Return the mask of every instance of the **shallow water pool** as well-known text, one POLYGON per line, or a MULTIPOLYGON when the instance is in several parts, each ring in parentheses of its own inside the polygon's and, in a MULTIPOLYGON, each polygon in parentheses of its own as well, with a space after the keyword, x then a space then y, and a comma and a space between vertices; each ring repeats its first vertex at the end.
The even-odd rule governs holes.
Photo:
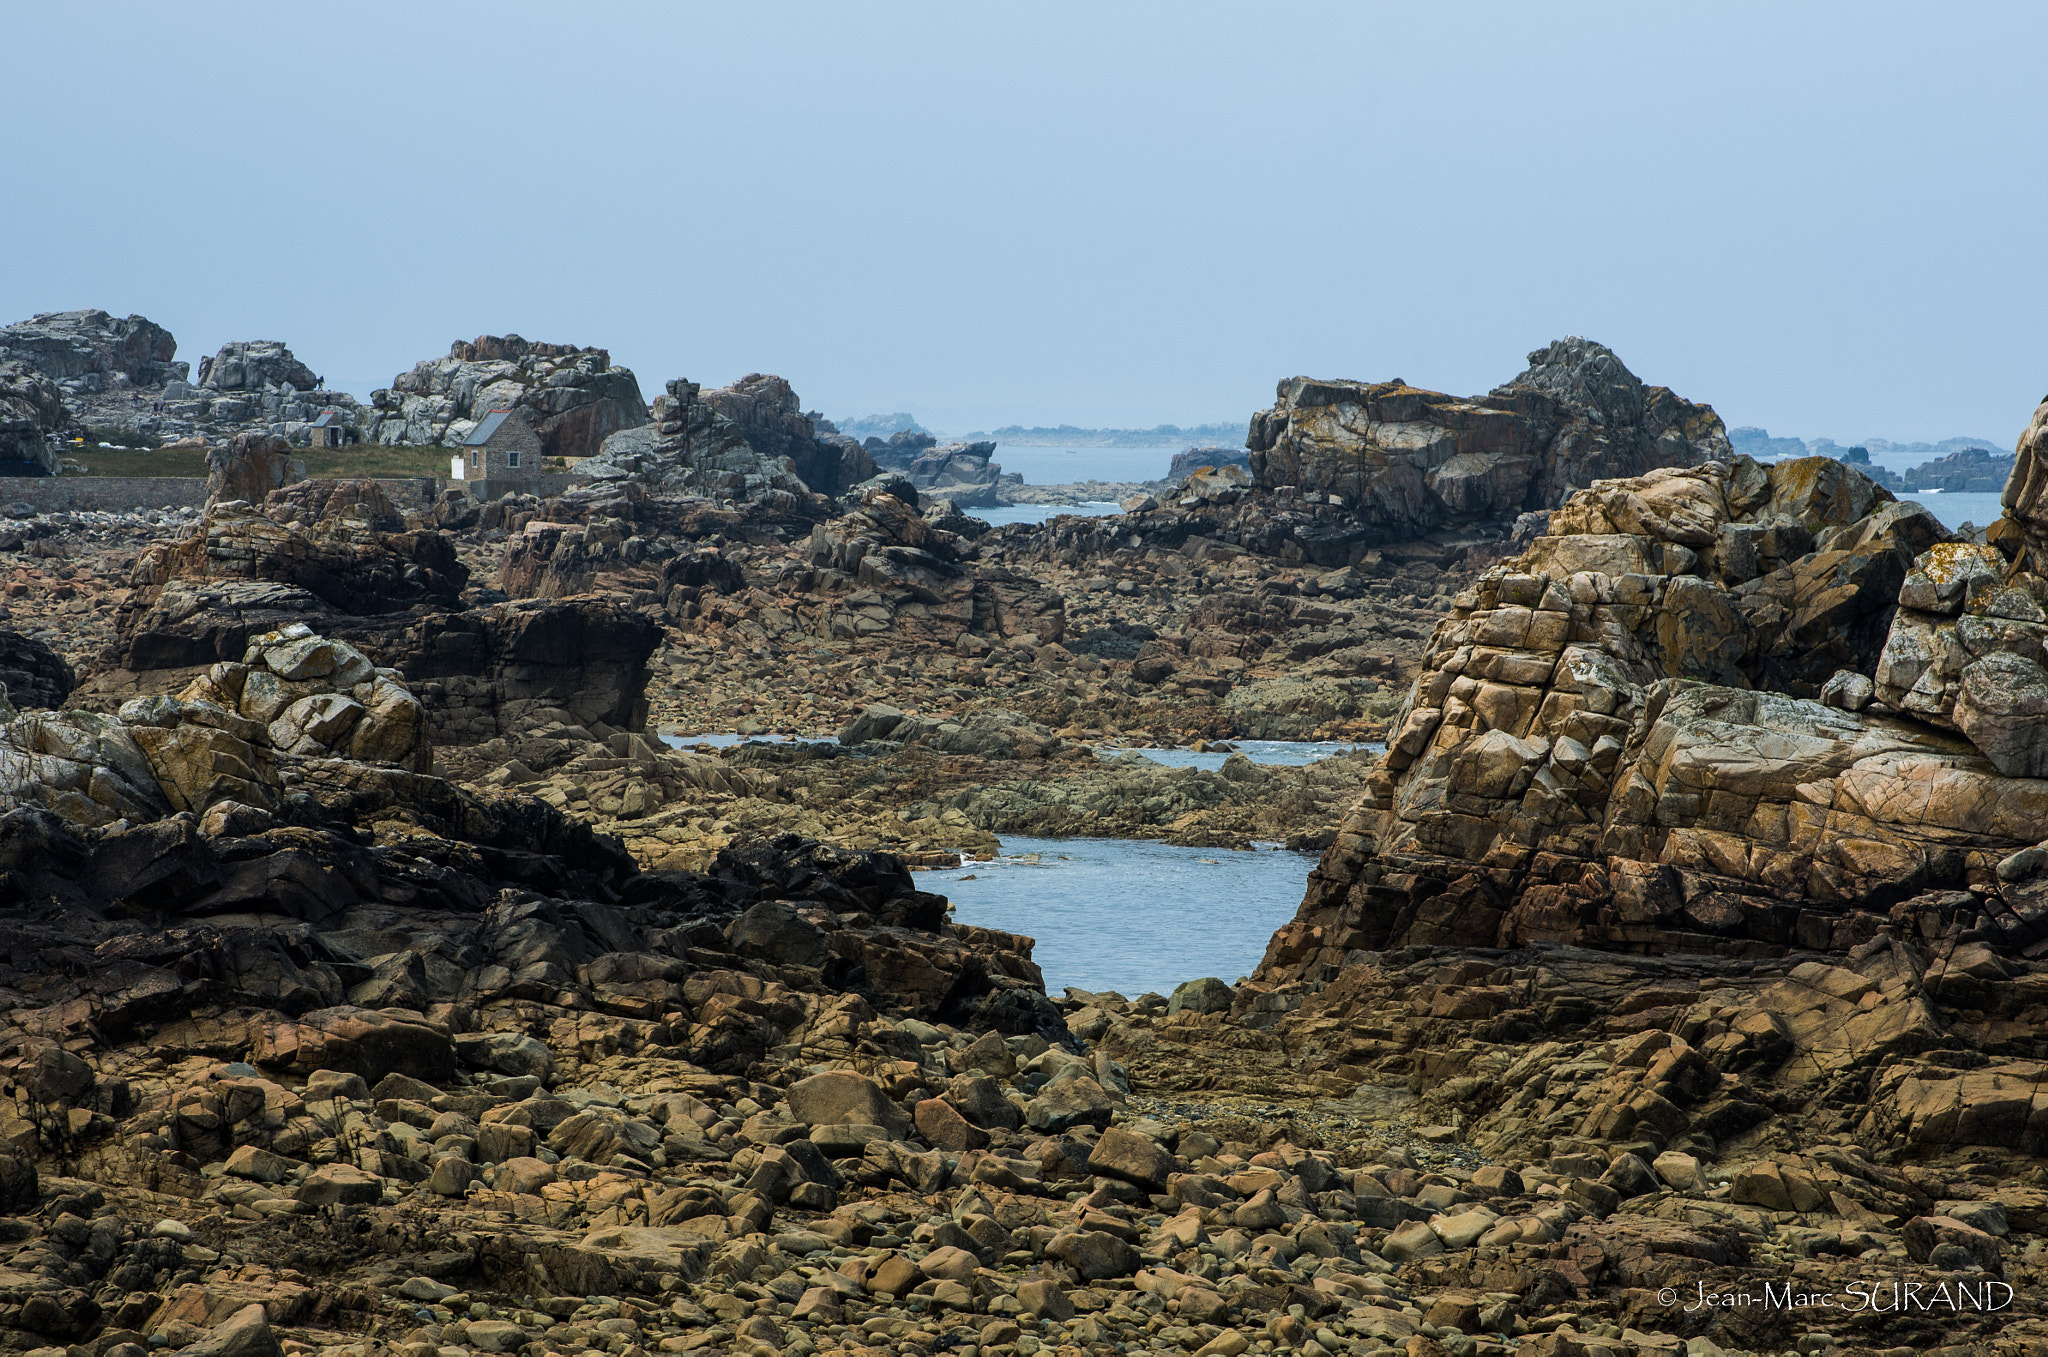
MULTIPOLYGON (((1309 742, 1238 739, 1230 741, 1234 751, 1242 753, 1256 765, 1302 766, 1340 755, 1361 751, 1375 753, 1385 750, 1384 743, 1309 742)), ((1136 753, 1151 761, 1170 767, 1189 767, 1212 771, 1220 771, 1230 752, 1136 746, 1101 746, 1095 751, 1105 762, 1127 753, 1136 753)))
POLYGON ((1112 501, 1092 501, 1073 505, 1047 504, 1017 504, 994 507, 964 509, 962 513, 995 526, 1014 524, 1040 524, 1060 515, 1091 517, 1109 516, 1120 512, 1119 504, 1112 501))
POLYGON ((664 731, 658 736, 662 742, 672 748, 683 749, 698 745, 706 745, 716 748, 727 748, 751 742, 781 743, 796 742, 837 744, 837 736, 815 737, 799 737, 782 734, 761 734, 745 735, 733 733, 687 734, 664 731))
POLYGON ((1115 990, 1131 998, 1152 990, 1165 995, 1183 981, 1213 975, 1231 984, 1257 967, 1272 932, 1294 916, 1317 855, 1271 848, 1243 852, 1114 839, 1048 839, 1005 836, 998 860, 917 874, 921 888, 949 896, 958 922, 1025 934, 1038 940, 1034 953, 1051 995, 1070 985, 1091 991, 1115 990))

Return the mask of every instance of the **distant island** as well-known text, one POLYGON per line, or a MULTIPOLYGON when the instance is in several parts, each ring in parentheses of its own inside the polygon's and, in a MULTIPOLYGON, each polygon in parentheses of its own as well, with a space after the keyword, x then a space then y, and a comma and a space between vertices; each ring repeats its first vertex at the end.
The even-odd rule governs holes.
MULTIPOLYGON (((1242 448, 1250 431, 1246 422, 1225 422, 1188 426, 1165 424, 1146 429, 1085 428, 1066 424, 1055 427, 1010 425, 996 429, 947 435, 947 441, 971 443, 985 441, 1018 446, 1127 447, 1218 445, 1242 448)), ((899 432, 932 433, 906 411, 831 420, 838 431, 861 441, 871 437, 886 439, 899 432)))
POLYGON ((1895 493, 1935 490, 1951 493, 1999 493, 2015 463, 2013 453, 2001 451, 1992 440, 1964 436, 1935 442, 1900 443, 1876 437, 1846 447, 1829 438, 1774 437, 1761 427, 1747 426, 1729 429, 1729 441, 1736 451, 1765 461, 1781 459, 1819 454, 1855 466, 1895 493), (1909 464, 1899 471, 1880 464, 1879 460, 1909 464))
MULTIPOLYGON (((829 421, 841 433, 860 441, 873 437, 885 440, 898 432, 930 433, 907 412, 898 412, 886 415, 876 414, 829 421)), ((814 424, 817 417, 813 414, 814 424)))
POLYGON ((973 432, 960 436, 963 441, 987 440, 1023 446, 1136 447, 1197 444, 1243 446, 1249 431, 1247 423, 1220 422, 1193 426, 1161 425, 1146 429, 1085 428, 1064 424, 1056 427, 1011 425, 993 430, 973 432))

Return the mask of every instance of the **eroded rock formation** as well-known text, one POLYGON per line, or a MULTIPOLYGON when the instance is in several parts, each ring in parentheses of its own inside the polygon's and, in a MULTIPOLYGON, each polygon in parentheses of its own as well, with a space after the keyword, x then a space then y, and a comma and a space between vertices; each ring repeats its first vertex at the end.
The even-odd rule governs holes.
POLYGON ((225 392, 261 392, 267 389, 291 387, 294 392, 311 392, 322 385, 318 377, 280 341, 256 340, 225 344, 215 355, 201 360, 196 385, 207 390, 225 392))
POLYGON ((1461 399, 1415 388, 1399 380, 1379 384, 1292 378, 1280 384, 1277 404, 1253 417, 1249 442, 1253 472, 1264 490, 1287 487, 1340 504, 1384 542, 1555 508, 1566 493, 1599 479, 1639 475, 1660 466, 1688 466, 1732 456, 1721 421, 1711 409, 1642 383, 1605 346, 1573 336, 1530 354, 1528 370, 1485 396, 1461 399))
POLYGON ((57 471, 59 458, 51 438, 72 426, 73 417, 56 382, 20 361, 0 358, 0 475, 52 475, 57 471))
POLYGON ((0 357, 12 358, 80 393, 98 391, 114 385, 158 386, 187 377, 189 366, 173 361, 177 342, 168 330, 136 314, 120 320, 102 310, 82 310, 39 314, 26 321, 0 328, 0 357))
POLYGON ((1818 458, 1764 468, 1745 459, 1596 485, 1572 498, 1520 560, 1488 573, 1439 629, 1370 795, 1355 813, 1276 956, 1317 935, 1320 964, 1340 964, 1345 952, 1414 942, 1508 947, 1546 939, 1638 950, 1737 950, 1749 941, 1847 948, 1877 935, 1893 905, 1917 892, 1984 886, 1996 862, 2037 837, 2046 785, 2006 778, 1971 745, 1868 702, 1829 705, 1776 692, 1816 673, 1821 659, 1854 671, 1875 668, 1889 612, 1870 595, 1891 581, 1894 595, 1927 538, 1945 536, 1918 508, 1893 504, 1854 471, 1818 458), (1809 630, 1831 639, 1828 647, 1787 647, 1809 630))
POLYGON ((801 403, 786 379, 774 375, 750 374, 729 387, 702 392, 703 402, 738 426, 751 448, 765 457, 787 457, 805 486, 816 493, 837 497, 876 474, 876 463, 855 440, 828 429, 821 431, 801 409, 801 403))
POLYGON ((485 336, 469 342, 456 341, 445 359, 425 360, 395 379, 391 388, 374 391, 365 433, 381 444, 457 442, 494 408, 530 408, 547 456, 592 457, 610 434, 648 423, 647 407, 631 370, 613 367, 606 350, 530 342, 516 335, 485 336))

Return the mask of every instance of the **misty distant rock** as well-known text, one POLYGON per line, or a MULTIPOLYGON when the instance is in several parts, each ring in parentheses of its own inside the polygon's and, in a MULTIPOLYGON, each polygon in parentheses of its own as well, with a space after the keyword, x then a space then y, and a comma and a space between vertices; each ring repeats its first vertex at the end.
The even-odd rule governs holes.
POLYGON ((870 436, 865 443, 865 449, 882 469, 908 472, 913 461, 938 444, 936 438, 921 429, 905 429, 890 435, 886 440, 870 436))
POLYGON ((1093 428, 1064 424, 1052 427, 1011 425, 989 431, 979 431, 963 435, 961 441, 991 440, 1017 446, 1138 447, 1205 445, 1243 446, 1249 430, 1246 424, 1225 422, 1186 426, 1164 424, 1148 428, 1093 428))
POLYGON ((2014 469, 2016 459, 2013 455, 1996 453, 1982 447, 1970 447, 1915 467, 1901 475, 1907 490, 1936 490, 1946 493, 2001 493, 2014 469))
POLYGON ((887 439, 894 434, 907 431, 929 435, 929 431, 924 429, 911 414, 903 411, 885 415, 877 414, 833 421, 836 430, 865 444, 872 439, 887 439))
MULTIPOLYGON (((925 498, 951 500, 960 507, 991 507, 1001 502, 997 491, 1005 478, 999 465, 991 460, 997 445, 989 440, 970 443, 954 443, 933 447, 911 462, 907 474, 925 498)), ((1022 478, 1013 475, 1009 479, 1016 482, 1022 478)))
POLYGON ((1202 467, 1249 466, 1250 452, 1242 447, 1193 447, 1173 455, 1165 480, 1177 484, 1193 474, 1202 467))

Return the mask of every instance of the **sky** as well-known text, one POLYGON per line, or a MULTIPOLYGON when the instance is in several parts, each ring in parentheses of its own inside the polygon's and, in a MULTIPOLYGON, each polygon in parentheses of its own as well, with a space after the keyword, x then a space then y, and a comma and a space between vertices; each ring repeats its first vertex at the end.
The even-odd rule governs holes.
POLYGON ((942 432, 1020 423, 1131 426, 1246 419, 1288 375, 1406 381, 1466 395, 1509 380, 1538 345, 1573 332, 1608 343, 1640 377, 1780 435, 2013 441, 2048 387, 2048 81, 2048 7, 2035 5, 1245 4, 605 4, 92 4, 2 0, 8 113, 0 150, 0 323, 48 310, 97 307, 166 324, 192 363, 231 339, 282 339, 317 372, 358 396, 480 332, 606 347, 651 396, 677 375, 716 386, 757 370, 787 376, 808 406, 839 416, 906 410, 942 432))

